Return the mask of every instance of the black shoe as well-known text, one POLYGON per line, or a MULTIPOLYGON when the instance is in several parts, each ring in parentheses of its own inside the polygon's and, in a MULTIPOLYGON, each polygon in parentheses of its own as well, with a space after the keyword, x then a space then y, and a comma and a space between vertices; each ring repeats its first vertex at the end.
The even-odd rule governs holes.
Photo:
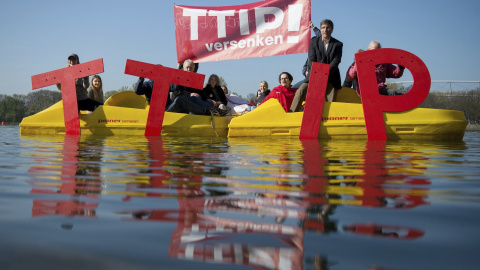
POLYGON ((209 114, 212 116, 221 116, 221 113, 215 108, 209 108, 207 112, 207 116, 209 114))
POLYGON ((217 109, 220 114, 220 116, 225 116, 230 113, 231 108, 227 107, 225 108, 227 109, 217 109))

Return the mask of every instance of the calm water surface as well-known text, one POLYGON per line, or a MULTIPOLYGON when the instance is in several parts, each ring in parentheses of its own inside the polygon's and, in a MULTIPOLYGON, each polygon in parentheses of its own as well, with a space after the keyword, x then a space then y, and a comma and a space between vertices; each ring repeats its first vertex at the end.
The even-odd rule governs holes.
POLYGON ((463 142, 426 142, 304 141, 280 138, 269 139, 187 138, 20 136, 18 126, 0 126, 0 269, 227 269, 385 269, 478 269, 480 262, 480 164, 480 132, 467 132, 463 142))

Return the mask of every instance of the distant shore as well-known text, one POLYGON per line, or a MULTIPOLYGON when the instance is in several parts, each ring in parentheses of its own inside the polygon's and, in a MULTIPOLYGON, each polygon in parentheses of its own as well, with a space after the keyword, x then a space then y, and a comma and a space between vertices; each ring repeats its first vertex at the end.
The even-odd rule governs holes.
POLYGON ((480 125, 478 124, 468 124, 466 128, 466 131, 480 131, 480 125))
MULTIPOLYGON (((480 124, 468 124, 466 127, 466 131, 480 131, 480 124)), ((19 125, 19 123, 8 123, 3 126, 10 126, 19 125)))

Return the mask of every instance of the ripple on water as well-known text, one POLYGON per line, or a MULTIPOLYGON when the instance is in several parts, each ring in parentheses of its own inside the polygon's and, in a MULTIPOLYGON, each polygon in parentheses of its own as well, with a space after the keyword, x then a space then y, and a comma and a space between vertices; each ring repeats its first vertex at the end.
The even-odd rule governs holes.
POLYGON ((480 236, 476 229, 479 219, 470 213, 478 212, 480 193, 478 185, 480 142, 478 133, 467 133, 463 142, 427 142, 303 141, 293 138, 166 138, 76 136, 18 136, 18 127, 1 128, 0 144, 4 151, 0 158, 0 231, 6 232, 0 251, 6 251, 8 246, 18 251, 23 250, 32 261, 39 257, 52 259, 33 243, 48 244, 50 250, 62 251, 65 256, 79 251, 79 258, 96 257, 91 261, 155 268, 161 263, 170 268, 185 268, 194 263, 196 268, 224 268, 226 264, 274 269, 281 265, 296 269, 320 267, 338 269, 370 269, 375 266, 391 269, 421 269, 424 264, 440 269, 457 268, 471 268, 477 263, 474 256, 469 256, 479 245, 473 240, 480 236), (438 256, 448 258, 440 261, 432 259, 438 256))

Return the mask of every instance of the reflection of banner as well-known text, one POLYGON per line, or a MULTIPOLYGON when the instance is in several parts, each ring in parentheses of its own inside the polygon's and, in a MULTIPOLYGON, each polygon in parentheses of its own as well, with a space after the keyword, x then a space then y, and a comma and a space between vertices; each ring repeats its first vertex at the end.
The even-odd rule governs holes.
POLYGON ((281 224, 263 223, 243 220, 229 219, 205 215, 200 211, 185 208, 185 215, 179 215, 179 222, 175 230, 172 235, 172 239, 169 248, 169 256, 186 259, 202 261, 212 261, 220 263, 229 263, 242 264, 261 269, 303 269, 302 260, 304 252, 303 240, 304 232, 299 228, 281 224), (268 235, 280 241, 284 245, 266 246, 260 246, 253 243, 246 244, 234 237, 235 234, 255 234, 268 235))
POLYGON ((311 0, 268 0, 255 3, 234 6, 214 7, 196 7, 175 5, 174 9, 175 15, 175 26, 178 62, 182 62, 187 59, 191 59, 197 62, 202 62, 237 59, 300 53, 307 53, 310 40, 310 34, 309 23, 311 15, 311 0))

